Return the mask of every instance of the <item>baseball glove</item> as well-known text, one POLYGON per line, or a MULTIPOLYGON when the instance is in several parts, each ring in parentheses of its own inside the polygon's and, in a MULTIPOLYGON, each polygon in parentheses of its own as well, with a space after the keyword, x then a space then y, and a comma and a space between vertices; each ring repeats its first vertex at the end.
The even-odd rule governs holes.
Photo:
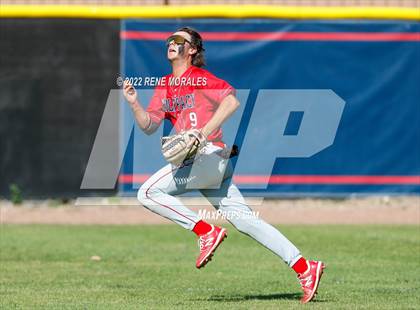
POLYGON ((182 164, 186 160, 193 158, 197 153, 200 150, 205 146, 206 142, 205 138, 200 131, 196 129, 191 129, 193 130, 184 131, 174 135, 164 137, 163 136, 161 140, 162 144, 162 153, 165 159, 169 162, 177 166, 182 164))

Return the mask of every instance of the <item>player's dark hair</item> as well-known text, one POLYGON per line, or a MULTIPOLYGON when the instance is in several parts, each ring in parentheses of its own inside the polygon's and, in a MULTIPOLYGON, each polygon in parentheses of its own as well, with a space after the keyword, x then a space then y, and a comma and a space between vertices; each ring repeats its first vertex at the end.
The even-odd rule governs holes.
POLYGON ((202 67, 206 65, 205 61, 203 44, 201 35, 194 29, 190 27, 183 27, 176 30, 188 33, 191 37, 191 43, 192 47, 196 48, 197 52, 196 53, 192 55, 192 65, 199 67, 202 67))

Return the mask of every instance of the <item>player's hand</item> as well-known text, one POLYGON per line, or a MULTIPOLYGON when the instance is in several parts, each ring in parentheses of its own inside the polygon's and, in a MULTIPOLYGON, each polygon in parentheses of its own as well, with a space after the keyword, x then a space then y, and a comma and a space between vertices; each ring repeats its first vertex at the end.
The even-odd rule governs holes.
POLYGON ((137 101, 137 93, 135 89, 130 83, 129 81, 125 80, 123 84, 123 93, 125 98, 130 104, 131 105, 135 105, 137 101))
POLYGON ((207 138, 203 133, 201 130, 197 129, 192 129, 190 130, 191 134, 197 139, 195 139, 199 145, 204 146, 205 146, 207 142, 207 138))

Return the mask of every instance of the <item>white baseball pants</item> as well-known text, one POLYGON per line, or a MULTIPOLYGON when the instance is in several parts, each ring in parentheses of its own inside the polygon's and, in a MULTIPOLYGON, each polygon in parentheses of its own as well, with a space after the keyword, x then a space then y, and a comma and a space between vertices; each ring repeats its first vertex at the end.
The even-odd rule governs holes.
POLYGON ((170 164, 166 165, 149 178, 140 188, 137 196, 139 201, 149 210, 171 220, 187 229, 192 230, 200 218, 197 214, 185 206, 175 195, 181 194, 191 190, 199 190, 210 202, 215 208, 226 214, 235 214, 227 219, 241 232, 250 236, 279 256, 291 267, 301 256, 299 250, 283 235, 275 228, 261 219, 250 216, 251 210, 246 204, 242 195, 236 185, 232 184, 232 166, 229 160, 221 157, 218 153, 223 149, 210 143, 203 150, 203 154, 199 155, 194 161, 178 168, 170 164))

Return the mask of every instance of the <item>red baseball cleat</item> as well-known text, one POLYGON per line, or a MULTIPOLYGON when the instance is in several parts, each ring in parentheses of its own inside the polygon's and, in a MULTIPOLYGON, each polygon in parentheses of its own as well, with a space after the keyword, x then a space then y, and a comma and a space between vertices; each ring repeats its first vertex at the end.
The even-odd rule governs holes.
POLYGON ((226 229, 212 225, 211 231, 199 237, 199 242, 200 254, 196 262, 196 267, 201 268, 205 266, 211 259, 214 253, 217 248, 227 236, 226 229))
POLYGON ((323 273, 323 270, 325 267, 324 263, 320 261, 308 261, 308 270, 303 273, 298 275, 299 280, 304 293, 303 297, 301 299, 301 303, 307 303, 313 299, 317 293, 317 289, 319 285, 319 282, 323 273))

